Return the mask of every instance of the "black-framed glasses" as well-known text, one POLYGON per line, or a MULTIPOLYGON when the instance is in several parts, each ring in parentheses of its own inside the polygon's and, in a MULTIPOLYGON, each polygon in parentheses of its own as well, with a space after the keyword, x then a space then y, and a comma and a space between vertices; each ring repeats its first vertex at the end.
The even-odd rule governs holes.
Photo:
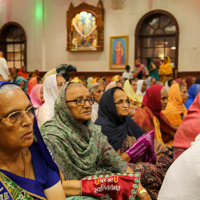
POLYGON ((10 113, 7 117, 3 118, 0 119, 0 122, 7 120, 11 123, 21 123, 23 121, 25 113, 29 116, 28 117, 32 118, 36 117, 36 114, 35 113, 37 112, 38 108, 39 107, 31 106, 25 111, 17 111, 10 113))
POLYGON ((86 102, 86 101, 91 105, 93 105, 95 101, 95 97, 88 97, 87 99, 79 98, 73 100, 69 100, 65 102, 67 103, 71 102, 75 102, 77 106, 84 106, 86 102))
POLYGON ((125 101, 122 99, 121 99, 117 102, 113 103, 119 105, 120 106, 124 106, 125 103, 129 105, 128 106, 130 105, 130 101, 128 97, 125 101))

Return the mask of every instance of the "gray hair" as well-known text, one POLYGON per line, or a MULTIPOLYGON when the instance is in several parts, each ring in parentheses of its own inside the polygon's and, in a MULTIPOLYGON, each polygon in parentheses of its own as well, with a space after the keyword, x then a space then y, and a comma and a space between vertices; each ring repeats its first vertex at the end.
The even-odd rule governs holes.
POLYGON ((3 84, 0 88, 0 94, 1 94, 8 91, 9 90, 13 90, 18 89, 22 90, 20 86, 13 84, 8 84, 10 83, 6 84, 7 83, 3 84))
POLYGON ((104 87, 103 86, 101 83, 94 83, 90 85, 89 90, 90 95, 93 95, 94 91, 100 86, 104 87))

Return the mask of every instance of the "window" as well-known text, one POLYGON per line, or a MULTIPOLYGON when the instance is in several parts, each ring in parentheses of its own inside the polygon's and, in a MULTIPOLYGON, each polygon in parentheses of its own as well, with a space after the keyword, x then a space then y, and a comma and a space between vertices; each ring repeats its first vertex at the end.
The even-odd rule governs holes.
POLYGON ((4 25, 0 31, 0 50, 3 51, 8 64, 9 69, 10 68, 14 67, 18 69, 22 66, 26 66, 26 36, 24 31, 22 27, 19 25, 15 23, 9 23, 5 25, 4 25))
POLYGON ((174 17, 170 14, 168 12, 156 10, 157 11, 152 11, 144 16, 139 22, 136 29, 135 55, 135 59, 139 58, 140 59, 142 63, 146 64, 146 58, 149 57, 153 59, 155 63, 159 63, 164 57, 168 56, 171 58, 171 62, 175 69, 177 69, 178 59, 178 40, 179 30, 178 25, 174 17))

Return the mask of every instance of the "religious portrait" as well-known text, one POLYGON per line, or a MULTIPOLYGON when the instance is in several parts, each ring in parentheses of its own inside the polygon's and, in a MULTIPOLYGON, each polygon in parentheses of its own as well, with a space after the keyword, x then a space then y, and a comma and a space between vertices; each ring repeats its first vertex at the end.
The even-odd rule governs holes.
POLYGON ((124 69, 127 64, 128 64, 128 36, 111 36, 110 39, 110 69, 124 69))
POLYGON ((103 5, 102 1, 99 0, 97 7, 88 4, 84 2, 82 3, 76 7, 74 7, 72 3, 71 3, 67 12, 67 50, 70 51, 74 52, 79 51, 102 51, 103 49, 104 35, 104 12, 103 5))

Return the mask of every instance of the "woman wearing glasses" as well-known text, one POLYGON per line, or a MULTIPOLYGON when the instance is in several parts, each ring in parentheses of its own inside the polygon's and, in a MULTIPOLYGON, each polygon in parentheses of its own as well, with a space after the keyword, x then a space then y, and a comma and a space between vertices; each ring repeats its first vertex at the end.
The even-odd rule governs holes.
MULTIPOLYGON (((80 180, 87 176, 98 174, 115 173, 129 173, 133 171, 128 167, 126 163, 113 149, 108 142, 106 137, 101 132, 101 127, 94 125, 91 121, 92 106, 95 100, 94 97, 91 97, 87 88, 83 85, 79 83, 70 83, 61 89, 55 103, 55 115, 51 120, 44 123, 41 129, 42 137, 50 150, 57 165, 67 181, 62 181, 66 196, 77 195, 81 195, 81 185, 80 180)), ((140 199, 150 199, 149 195, 141 192, 140 199)), ((143 189, 140 184, 139 189, 143 189)), ((81 200, 81 197, 77 198, 81 200)))
POLYGON ((0 149, 0 199, 18 199, 31 200, 36 199, 43 200, 47 199, 49 200, 60 199, 64 200, 65 198, 64 192, 61 184, 57 167, 52 160, 50 155, 42 139, 34 120, 34 114, 36 110, 32 105, 26 95, 19 86, 5 82, 0 82, 0 149), (35 133, 38 143, 33 142, 33 136, 35 133))
POLYGON ((53 75, 48 76, 45 80, 43 84, 43 95, 45 103, 43 104, 39 110, 38 119, 38 125, 39 127, 44 123, 49 120, 54 116, 54 107, 55 101, 58 95, 58 93, 62 86, 66 84, 66 80, 60 75, 53 74, 53 75))
POLYGON ((145 133, 135 122, 128 114, 129 112, 130 103, 129 99, 123 89, 118 87, 110 89, 104 93, 100 101, 99 108, 98 117, 95 124, 101 125, 103 134, 107 136, 109 142, 115 150, 125 161, 129 163, 129 167, 135 172, 141 172, 141 182, 143 186, 147 189, 152 199, 156 199, 159 189, 160 188, 166 172, 172 161, 172 159, 168 156, 163 156, 162 152, 163 153, 167 150, 164 145, 160 144, 155 145, 153 138, 152 141, 153 144, 149 147, 147 149, 148 152, 152 151, 153 153, 149 156, 153 159, 147 159, 147 153, 140 156, 139 159, 136 159, 130 155, 130 150, 137 144, 136 148, 138 149, 136 153, 140 151, 143 148, 146 148, 147 144, 145 140, 142 145, 138 145, 141 138, 145 137, 145 133))

